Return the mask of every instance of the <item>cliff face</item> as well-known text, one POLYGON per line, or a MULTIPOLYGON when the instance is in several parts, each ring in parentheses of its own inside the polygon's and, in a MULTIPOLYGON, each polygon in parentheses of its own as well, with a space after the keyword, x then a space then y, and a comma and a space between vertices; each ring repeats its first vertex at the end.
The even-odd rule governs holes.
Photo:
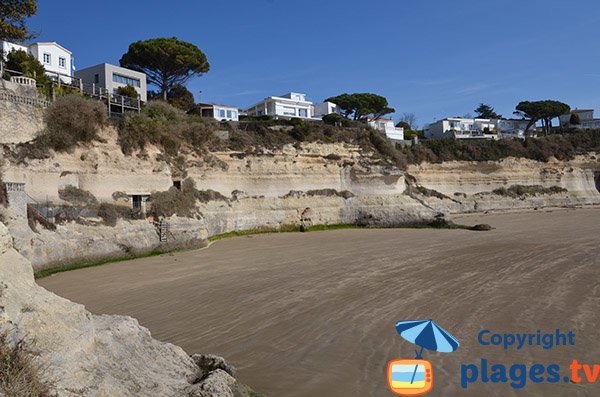
MULTIPOLYGON (((101 201, 116 203, 114 193, 143 194, 170 189, 174 181, 189 177, 194 179, 199 190, 215 190, 227 198, 197 204, 198 219, 171 219, 171 248, 205 246, 207 237, 231 231, 300 224, 303 219, 313 224, 358 224, 384 227, 429 222, 440 212, 449 214, 479 211, 595 204, 600 203, 599 183, 600 163, 594 155, 579 156, 572 161, 543 163, 524 159, 508 159, 498 162, 452 162, 412 166, 405 172, 384 164, 351 144, 303 144, 257 154, 225 152, 199 154, 191 153, 177 159, 167 159, 153 146, 132 156, 124 156, 117 145, 116 131, 109 129, 102 132, 102 141, 42 160, 29 160, 25 163, 10 162, 4 166, 4 181, 25 183, 27 193, 38 202, 52 201, 61 204, 57 191, 70 184, 90 192, 101 201), (495 193, 495 189, 506 189, 514 185, 531 185, 541 188, 561 187, 567 191, 548 194, 530 194, 517 197, 495 193)), ((31 261, 36 269, 72 262, 114 257, 167 248, 161 245, 155 226, 145 221, 119 222, 116 228, 70 224, 59 226, 56 232, 32 232, 26 225, 10 222, 16 248, 31 261)))
POLYGON ((450 213, 459 213, 479 211, 489 211, 522 208, 520 209, 559 206, 574 206, 600 204, 600 161, 595 154, 577 156, 574 160, 562 162, 554 160, 546 163, 523 159, 509 158, 499 162, 447 162, 440 164, 425 164, 409 167, 408 173, 414 177, 417 184, 445 195, 447 198, 429 197, 424 198, 428 205, 437 210, 450 213), (534 194, 517 197, 495 193, 499 189, 506 189, 513 185, 534 186, 545 188, 559 187, 566 191, 552 194, 534 194))
POLYGON ((248 396, 251 390, 235 381, 233 369, 218 357, 197 355, 190 357, 181 348, 152 339, 149 332, 134 319, 122 316, 92 315, 83 306, 59 297, 38 286, 34 280, 31 264, 13 248, 11 238, 6 227, 0 222, 0 334, 6 334, 10 344, 21 342, 33 355, 36 367, 41 368, 41 378, 60 396, 207 396, 219 397, 248 396))

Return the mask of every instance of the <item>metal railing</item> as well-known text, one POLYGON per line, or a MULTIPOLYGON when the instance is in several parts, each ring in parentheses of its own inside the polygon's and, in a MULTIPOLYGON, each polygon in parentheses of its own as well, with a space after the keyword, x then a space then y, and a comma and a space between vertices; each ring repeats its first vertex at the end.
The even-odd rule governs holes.
MULTIPOLYGON (((46 70, 46 74, 52 82, 54 87, 58 87, 61 90, 72 90, 81 94, 101 101, 106 104, 109 115, 118 114, 122 114, 128 111, 135 111, 140 112, 142 103, 140 99, 117 94, 95 84, 84 83, 81 78, 76 77, 61 73, 46 70)), ((7 100, 16 103, 20 103, 48 107, 56 98, 56 90, 52 89, 52 101, 48 101, 9 93, 0 93, 0 99, 7 100)), ((31 86, 36 86, 36 80, 31 78, 25 77, 22 72, 6 69, 3 62, 0 59, 0 78, 2 78, 2 72, 8 72, 11 76, 11 81, 20 84, 31 86)))

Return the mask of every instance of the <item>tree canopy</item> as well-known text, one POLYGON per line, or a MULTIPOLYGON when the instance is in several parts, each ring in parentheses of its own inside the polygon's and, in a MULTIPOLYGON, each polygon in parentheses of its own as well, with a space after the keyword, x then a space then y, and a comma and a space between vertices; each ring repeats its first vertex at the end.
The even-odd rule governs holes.
POLYGON ((516 107, 514 114, 522 116, 530 120, 525 131, 526 133, 537 121, 542 121, 542 126, 546 135, 549 133, 552 126, 552 119, 564 114, 568 114, 571 110, 569 105, 555 100, 544 100, 542 101, 524 101, 519 103, 516 107))
POLYGON ((188 111, 194 108, 195 104, 195 100, 193 94, 187 88, 183 86, 178 84, 170 88, 167 94, 167 99, 169 103, 173 106, 185 111, 188 111))
POLYGON ((174 38, 157 38, 131 43, 127 52, 120 58, 120 66, 145 73, 149 83, 159 88, 164 100, 167 100, 168 91, 177 85, 183 85, 192 77, 201 75, 209 71, 210 66, 204 53, 196 45, 174 38))
POLYGON ((488 104, 481 103, 478 107, 474 110, 477 118, 492 119, 501 119, 502 115, 497 114, 492 106, 488 104))
POLYGON ((390 113, 394 113, 395 109, 389 107, 388 102, 386 98, 372 93, 356 93, 352 94, 344 94, 326 99, 326 101, 334 103, 340 107, 344 117, 356 120, 361 120, 366 119, 367 116, 372 116, 376 118, 380 118, 385 115, 390 113))
POLYGON ((0 40, 15 41, 22 41, 33 37, 25 25, 25 19, 34 15, 37 11, 37 0, 2 0, 0 3, 0 40))

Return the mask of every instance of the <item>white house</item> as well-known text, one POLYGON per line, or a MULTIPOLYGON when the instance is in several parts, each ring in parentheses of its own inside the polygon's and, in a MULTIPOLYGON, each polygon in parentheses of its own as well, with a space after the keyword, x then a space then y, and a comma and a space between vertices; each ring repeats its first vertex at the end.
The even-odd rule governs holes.
POLYGON ((396 127, 392 119, 382 118, 375 118, 370 115, 367 119, 367 124, 371 127, 381 132, 385 133, 388 139, 395 140, 404 140, 404 128, 396 127))
POLYGON ((340 114, 341 110, 339 106, 331 102, 322 102, 324 103, 315 104, 313 107, 313 118, 322 119, 326 115, 335 113, 340 114))
POLYGON ((75 73, 76 77, 81 79, 84 85, 88 86, 86 89, 91 85, 106 89, 110 94, 115 94, 120 87, 132 86, 136 91, 140 99, 145 102, 147 99, 147 89, 146 74, 107 63, 103 63, 80 70, 75 73))
POLYGON ((219 121, 239 121, 239 108, 224 105, 216 104, 199 104, 198 109, 202 117, 206 117, 213 118, 219 121))
POLYGON ((311 119, 312 117, 313 103, 306 100, 306 94, 296 93, 292 92, 281 96, 273 96, 266 98, 260 102, 250 107, 245 110, 248 116, 259 116, 268 115, 277 118, 294 118, 311 119))
POLYGON ((594 109, 575 109, 568 114, 562 115, 559 118, 561 126, 566 126, 575 128, 586 129, 593 129, 600 128, 600 119, 594 118, 594 109), (579 124, 572 124, 570 123, 572 115, 577 115, 579 118, 579 124))
POLYGON ((457 118, 447 118, 425 126, 424 132, 425 138, 436 139, 449 139, 453 138, 460 139, 470 138, 489 139, 498 139, 497 130, 497 120, 487 119, 457 118))
MULTIPOLYGON (((525 136, 525 130, 529 124, 529 120, 521 119, 501 119, 497 121, 497 129, 499 133, 499 138, 521 138, 525 136)), ((530 131, 535 131, 535 125, 530 128, 530 131)))
POLYGON ((55 42, 39 42, 28 45, 24 45, 1 41, 1 47, 4 54, 17 50, 23 50, 33 55, 44 67, 48 75, 55 80, 60 77, 62 81, 70 83, 74 68, 73 61, 72 52, 55 42))

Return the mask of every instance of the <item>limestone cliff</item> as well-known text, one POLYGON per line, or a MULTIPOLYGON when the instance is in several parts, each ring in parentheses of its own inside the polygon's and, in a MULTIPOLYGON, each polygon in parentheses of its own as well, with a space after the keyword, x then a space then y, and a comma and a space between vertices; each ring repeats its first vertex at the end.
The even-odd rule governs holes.
POLYGON ((236 381, 234 370, 219 357, 196 355, 190 357, 181 348, 152 339, 151 334, 134 319, 122 316, 92 315, 83 306, 59 297, 38 286, 34 280, 31 264, 12 247, 12 240, 5 226, 0 222, 0 334, 7 334, 9 343, 23 343, 28 351, 32 352, 37 367, 41 369, 42 378, 58 396, 203 396, 226 397, 255 395, 247 388, 236 381))

